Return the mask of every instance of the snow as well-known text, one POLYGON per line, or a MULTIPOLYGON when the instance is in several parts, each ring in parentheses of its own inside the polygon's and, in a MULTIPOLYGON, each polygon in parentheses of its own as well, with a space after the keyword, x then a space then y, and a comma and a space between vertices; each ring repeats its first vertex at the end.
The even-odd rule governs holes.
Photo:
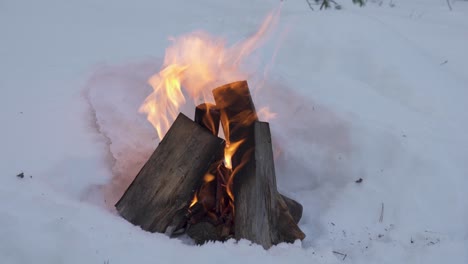
POLYGON ((267 251, 246 241, 219 243, 195 246, 187 239, 170 239, 164 235, 145 232, 125 221, 114 212, 112 205, 131 180, 157 143, 156 132, 137 110, 150 91, 145 81, 160 68, 169 37, 201 29, 234 43, 252 35, 268 12, 278 7, 279 1, 256 0, 247 2, 206 0, 198 1, 4 1, 0 2, 0 88, 0 124, 0 257, 1 263, 220 263, 457 263, 468 263, 468 185, 466 155, 468 148, 465 102, 468 98, 466 70, 468 66, 468 1, 454 1, 451 13, 444 0, 417 0, 395 1, 393 9, 386 0, 359 8, 343 0, 344 10, 311 11, 305 1, 283 1, 277 30, 252 60, 250 85, 263 88, 254 97, 255 103, 277 112, 277 118, 270 121, 274 139, 279 190, 304 204, 304 216, 299 225, 307 236, 304 241, 276 246, 267 251), (24 171, 23 180, 15 176, 24 171))

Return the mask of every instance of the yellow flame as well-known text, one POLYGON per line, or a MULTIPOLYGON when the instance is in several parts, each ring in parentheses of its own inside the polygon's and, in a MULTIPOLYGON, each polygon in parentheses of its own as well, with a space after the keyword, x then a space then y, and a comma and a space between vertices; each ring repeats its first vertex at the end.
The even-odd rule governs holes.
POLYGON ((241 140, 233 143, 226 144, 226 146, 224 152, 224 163, 225 167, 232 170, 233 166, 232 165, 232 157, 241 144, 246 140, 244 139, 241 140))
POLYGON ((187 67, 184 67, 176 65, 170 65, 158 74, 151 77, 148 82, 153 87, 154 91, 151 95, 147 97, 143 104, 138 111, 147 113, 147 120, 153 125, 157 131, 159 138, 162 139, 162 138, 169 128, 171 123, 178 115, 181 104, 185 103, 185 98, 181 90, 180 78, 187 67))
MULTIPOLYGON (((209 173, 206 173, 203 178, 203 184, 205 184, 211 182, 216 178, 213 174, 209 173)), ((195 193, 193 198, 191 202, 190 203, 189 208, 193 207, 198 201, 198 193, 195 193)))
POLYGON ((180 107, 187 102, 184 94, 190 97, 196 105, 204 102, 209 103, 214 101, 212 97, 212 90, 220 85, 231 82, 246 79, 248 75, 241 68, 241 64, 263 41, 272 27, 277 22, 279 15, 279 10, 268 15, 256 33, 249 38, 235 45, 228 47, 223 39, 214 37, 204 32, 195 32, 172 39, 173 43, 167 48, 163 66, 161 71, 150 78, 148 82, 154 90, 145 100, 139 111, 147 114, 147 118, 157 131, 158 136, 161 140, 180 111, 180 107))
POLYGON ((198 201, 198 196, 199 195, 195 194, 189 206, 189 208, 193 207, 198 201))

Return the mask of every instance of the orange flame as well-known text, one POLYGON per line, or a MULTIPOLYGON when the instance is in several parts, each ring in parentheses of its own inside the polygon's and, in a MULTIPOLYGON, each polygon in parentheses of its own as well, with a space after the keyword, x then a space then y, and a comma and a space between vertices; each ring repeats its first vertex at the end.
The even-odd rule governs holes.
POLYGON ((198 201, 198 196, 196 192, 189 206, 189 208, 193 207, 198 201))
POLYGON ((244 139, 241 140, 233 143, 226 144, 226 146, 224 152, 224 163, 225 167, 231 170, 232 170, 232 157, 241 144, 246 140, 244 139))
MULTIPOLYGON (((206 173, 204 176, 203 180, 203 184, 205 184, 213 181, 214 179, 215 181, 215 177, 214 175, 210 173, 206 173)), ((191 202, 190 203, 189 208, 193 207, 199 200, 198 197, 198 193, 195 193, 195 194, 191 202)))
POLYGON ((182 105, 186 103, 185 95, 189 95, 196 105, 204 102, 209 103, 214 101, 212 97, 212 89, 223 84, 247 78, 247 74, 241 70, 241 64, 262 42, 278 19, 279 15, 279 10, 268 15, 256 33, 249 38, 235 45, 227 47, 223 39, 213 37, 203 32, 195 32, 172 39, 172 45, 166 49, 166 53, 162 70, 150 78, 148 82, 153 87, 153 92, 148 96, 139 110, 142 114, 146 112, 148 121, 154 126, 160 139, 162 139, 177 116, 182 105))

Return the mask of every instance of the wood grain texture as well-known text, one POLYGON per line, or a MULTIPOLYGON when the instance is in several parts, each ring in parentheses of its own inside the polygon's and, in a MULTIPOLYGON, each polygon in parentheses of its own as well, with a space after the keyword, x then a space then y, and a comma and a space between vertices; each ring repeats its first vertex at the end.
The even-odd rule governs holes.
POLYGON ((147 231, 153 232, 170 233, 171 229, 184 221, 184 217, 195 190, 199 188, 203 177, 210 165, 222 158, 225 141, 213 135, 207 130, 182 114, 179 115, 159 145, 116 205, 116 209, 125 219, 147 231))
POLYGON ((261 245, 267 249, 276 244, 283 242, 293 242, 298 239, 304 239, 305 235, 299 228, 290 213, 287 204, 277 190, 270 130, 268 123, 256 121, 253 126, 254 128, 254 154, 250 161, 239 174, 235 175, 234 182, 234 192, 236 213, 235 216, 235 235, 236 239, 240 239, 245 238, 261 245))

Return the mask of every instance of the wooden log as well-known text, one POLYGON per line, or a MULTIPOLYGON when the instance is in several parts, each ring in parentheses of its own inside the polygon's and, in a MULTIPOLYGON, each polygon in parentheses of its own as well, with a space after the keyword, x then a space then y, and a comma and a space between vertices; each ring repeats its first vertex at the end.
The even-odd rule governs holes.
POLYGON ((281 194, 281 196, 286 204, 293 219, 296 224, 299 223, 300 220, 302 216, 303 208, 301 204, 294 200, 286 196, 281 194))
POLYGON ((195 192, 201 184, 204 175, 212 164, 222 158, 224 147, 224 140, 217 137, 184 115, 180 113, 177 118, 159 145, 116 205, 116 209, 125 219, 147 231, 153 232, 170 233, 184 221, 188 206, 195 192))
POLYGON ((253 144, 253 122, 258 120, 254 104, 252 100, 248 85, 246 81, 239 81, 221 86, 213 90, 213 93, 217 108, 220 110, 221 116, 221 123, 225 137, 227 142, 234 143, 242 140, 246 140, 240 146, 232 158, 232 167, 235 168, 242 163, 242 158, 247 159, 249 158, 244 156, 249 153, 249 149, 253 144))
POLYGON ((299 228, 290 213, 287 204, 277 190, 270 130, 268 123, 256 121, 253 126, 254 128, 254 154, 249 163, 245 165, 244 169, 237 174, 234 179, 234 192, 236 213, 235 214, 235 235, 236 239, 245 238, 261 245, 267 249, 276 244, 283 242, 293 242, 298 239, 304 239, 305 235, 299 228))
POLYGON ((195 114, 194 121, 203 127, 209 130, 213 135, 217 136, 219 131, 220 116, 220 112, 219 109, 217 109, 215 105, 207 103, 203 103, 203 104, 198 105, 195 110, 195 114))

